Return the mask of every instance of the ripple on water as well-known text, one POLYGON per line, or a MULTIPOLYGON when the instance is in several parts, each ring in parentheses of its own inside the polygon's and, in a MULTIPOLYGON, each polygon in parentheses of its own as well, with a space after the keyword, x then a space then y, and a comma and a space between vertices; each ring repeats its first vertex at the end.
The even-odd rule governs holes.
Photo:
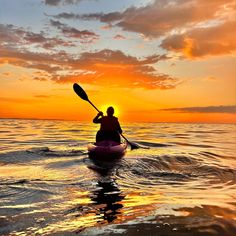
POLYGON ((2 214, 9 215, 18 215, 19 213, 20 212, 24 213, 29 212, 33 210, 40 209, 40 205, 49 198, 52 194, 48 188, 44 188, 35 184, 32 183, 24 179, 23 180, 19 180, 14 182, 6 181, 5 183, 3 180, 0 186, 0 209, 2 214))
POLYGON ((154 187, 160 185, 165 185, 168 187, 169 184, 179 186, 177 185, 182 185, 191 186, 192 188, 201 186, 206 189, 218 185, 222 186, 227 183, 235 184, 236 178, 236 170, 228 168, 226 169, 216 165, 212 166, 211 165, 207 165, 201 161, 201 159, 191 157, 191 155, 187 156, 171 155, 165 155, 161 156, 149 158, 146 157, 128 161, 123 161, 121 166, 116 170, 116 176, 126 188, 138 188, 140 189, 154 187), (198 186, 191 184, 198 182, 198 186))
POLYGON ((136 140, 142 148, 127 152, 126 156, 117 163, 104 163, 93 161, 87 158, 86 145, 94 140, 95 127, 88 124, 82 124, 75 122, 38 121, 6 121, 1 130, 11 130, 9 134, 0 132, 0 140, 8 150, 0 147, 0 234, 11 235, 72 235, 77 233, 81 235, 113 235, 117 232, 126 235, 202 235, 234 235, 235 204, 234 202, 236 177, 235 168, 235 146, 233 142, 235 137, 235 126, 187 124, 131 124, 123 127, 129 139, 136 140))

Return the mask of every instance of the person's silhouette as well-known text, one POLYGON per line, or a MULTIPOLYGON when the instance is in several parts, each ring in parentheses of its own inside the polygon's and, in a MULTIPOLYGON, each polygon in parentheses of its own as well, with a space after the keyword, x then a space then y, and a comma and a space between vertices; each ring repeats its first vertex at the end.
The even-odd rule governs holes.
POLYGON ((119 143, 120 143, 121 139, 120 138, 120 134, 122 134, 122 130, 121 128, 117 117, 113 116, 114 114, 114 108, 112 107, 108 107, 107 110, 107 116, 103 116, 103 112, 99 112, 95 118, 93 119, 93 123, 100 123, 100 129, 97 133, 96 138, 96 142, 99 142, 109 140, 119 143))

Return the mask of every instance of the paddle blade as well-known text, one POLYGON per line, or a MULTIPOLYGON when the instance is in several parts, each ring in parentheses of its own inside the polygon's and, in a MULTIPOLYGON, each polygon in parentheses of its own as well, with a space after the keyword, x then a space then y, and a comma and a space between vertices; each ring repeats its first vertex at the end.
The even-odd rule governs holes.
POLYGON ((138 144, 131 142, 122 134, 121 135, 126 141, 130 146, 131 148, 131 150, 140 148, 140 146, 138 144))
POLYGON ((139 145, 129 141, 129 146, 130 144, 131 150, 132 150, 140 148, 140 146, 139 145))
POLYGON ((75 92, 80 98, 84 100, 89 101, 88 97, 86 93, 83 89, 84 88, 80 87, 77 83, 74 83, 73 86, 73 88, 75 92))

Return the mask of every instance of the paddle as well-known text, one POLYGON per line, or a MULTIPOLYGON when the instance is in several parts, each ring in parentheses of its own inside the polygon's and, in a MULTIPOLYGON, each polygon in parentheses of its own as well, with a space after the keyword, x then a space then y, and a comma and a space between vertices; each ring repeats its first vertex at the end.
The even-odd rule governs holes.
MULTIPOLYGON (((81 86, 80 86, 76 83, 74 83, 73 86, 73 88, 76 94, 82 99, 88 102, 99 112, 99 111, 95 105, 90 101, 86 93, 81 86)), ((129 141, 122 133, 121 135, 127 142, 130 145, 131 149, 131 150, 136 149, 140 148, 139 147, 138 145, 134 143, 129 141)))

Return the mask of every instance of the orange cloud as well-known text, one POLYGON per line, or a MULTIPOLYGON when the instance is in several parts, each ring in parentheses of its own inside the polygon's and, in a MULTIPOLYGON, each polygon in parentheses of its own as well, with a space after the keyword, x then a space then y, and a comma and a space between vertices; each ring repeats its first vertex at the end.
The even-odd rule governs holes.
POLYGON ((34 103, 35 101, 34 99, 24 98, 20 98, 4 97, 0 97, 0 101, 2 102, 11 103, 22 103, 20 104, 24 103, 28 104, 29 103, 34 103))
POLYGON ((41 94, 33 96, 36 98, 50 98, 52 96, 48 95, 44 95, 41 94))
POLYGON ((166 55, 153 55, 145 58, 141 60, 131 56, 126 55, 120 51, 113 51, 108 49, 93 53, 83 53, 80 58, 79 58, 70 65, 75 68, 80 68, 82 71, 75 73, 71 75, 59 76, 53 78, 59 83, 74 82, 79 82, 91 84, 91 83, 100 85, 99 84, 112 86, 133 87, 141 87, 151 89, 159 88, 160 89, 168 89, 173 88, 180 82, 176 78, 163 74, 159 74, 156 69, 151 65, 161 60, 167 59, 166 55))
POLYGON ((0 45, 1 54, 0 57, 0 63, 6 63, 30 69, 36 70, 36 72, 32 73, 33 79, 44 81, 47 80, 52 80, 58 83, 82 82, 82 83, 114 86, 129 87, 137 87, 151 89, 159 88, 160 89, 167 89, 174 88, 179 82, 179 80, 168 75, 159 73, 153 65, 161 61, 169 58, 165 55, 153 55, 140 59, 127 55, 120 51, 113 51, 107 49, 95 52, 87 52, 83 53, 77 58, 62 51, 57 53, 36 53, 0 45))
POLYGON ((186 57, 191 58, 199 58, 209 56, 214 56, 228 54, 233 54, 236 50, 236 21, 231 21, 212 27, 196 28, 192 30, 182 34, 175 34, 170 36, 163 40, 161 44, 163 48, 171 51, 180 52, 186 57))
POLYGON ((11 77, 13 75, 9 72, 4 72, 0 74, 1 75, 5 77, 11 77))

